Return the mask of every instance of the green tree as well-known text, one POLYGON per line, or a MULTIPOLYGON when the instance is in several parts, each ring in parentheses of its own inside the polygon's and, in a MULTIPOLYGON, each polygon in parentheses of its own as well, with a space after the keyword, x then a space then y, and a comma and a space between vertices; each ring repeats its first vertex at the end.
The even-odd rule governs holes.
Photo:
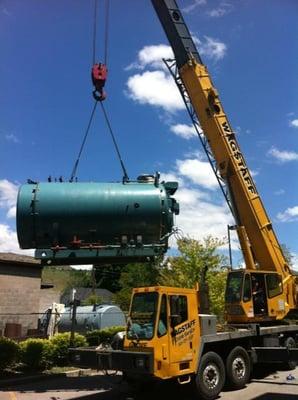
POLYGON ((189 288, 194 288, 197 282, 200 286, 200 300, 201 312, 211 312, 220 316, 223 312, 224 306, 224 292, 226 280, 226 271, 221 268, 225 260, 224 256, 218 253, 217 249, 226 242, 222 240, 208 236, 201 241, 188 238, 182 238, 177 241, 180 256, 169 258, 165 265, 160 271, 159 282, 164 285, 171 286, 189 288))
POLYGON ((55 266, 56 267, 50 266, 44 266, 42 273, 42 283, 49 283, 53 284, 56 289, 63 293, 74 287, 92 287, 91 280, 91 271, 81 270, 75 270, 68 266, 63 267, 55 266))
POLYGON ((121 286, 119 281, 120 279, 121 273, 125 267, 126 266, 120 265, 112 265, 106 264, 108 265, 94 265, 94 275, 96 283, 96 287, 103 288, 110 290, 113 294, 121 289, 121 286))
POLYGON ((82 306, 94 305, 98 305, 103 303, 103 298, 101 296, 94 294, 90 294, 86 299, 81 302, 82 306))
POLYGON ((131 294, 132 288, 137 287, 157 285, 159 274, 158 262, 155 263, 145 263, 129 264, 125 266, 121 274, 119 282, 121 286, 121 290, 116 293, 114 297, 114 301, 124 310, 128 310, 129 308, 131 294))
POLYGON ((294 258, 290 250, 287 246, 288 245, 282 244, 281 243, 281 247, 285 258, 289 266, 292 267, 293 265, 294 258))

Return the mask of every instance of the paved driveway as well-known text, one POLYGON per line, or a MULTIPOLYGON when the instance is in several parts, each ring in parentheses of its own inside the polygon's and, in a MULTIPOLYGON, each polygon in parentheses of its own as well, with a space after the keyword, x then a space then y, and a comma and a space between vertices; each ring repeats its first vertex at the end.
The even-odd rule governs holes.
MULTIPOLYGON (((0 400, 108 400, 189 400, 195 397, 189 395, 186 391, 184 386, 180 386, 168 383, 164 383, 151 386, 132 391, 128 386, 121 381, 121 376, 109 377, 101 375, 95 375, 84 377, 62 377, 36 382, 28 383, 15 387, 8 388, 0 390, 0 400)), ((252 380, 247 387, 241 390, 235 391, 224 390, 219 397, 219 400, 298 400, 298 367, 294 371, 268 370, 260 370, 255 372, 252 380), (291 373, 297 379, 289 381, 285 378, 291 373)))

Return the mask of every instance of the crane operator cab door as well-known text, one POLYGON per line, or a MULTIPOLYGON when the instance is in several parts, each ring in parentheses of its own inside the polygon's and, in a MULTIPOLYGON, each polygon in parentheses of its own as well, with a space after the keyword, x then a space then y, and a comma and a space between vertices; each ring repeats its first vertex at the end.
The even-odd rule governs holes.
MULTIPOLYGON (((153 376, 163 379, 167 379, 172 377, 183 378, 183 375, 188 376, 196 371, 198 360, 198 353, 200 337, 200 331, 198 313, 197 291, 193 289, 186 289, 158 286, 160 287, 138 288, 134 289, 128 320, 128 325, 127 334, 124 343, 124 349, 130 352, 152 352, 154 357, 153 366, 153 376)), ((130 375, 133 371, 128 371, 130 375)), ((134 375, 139 371, 134 371, 134 375)))
POLYGON ((265 279, 265 275, 263 274, 245 274, 248 276, 250 275, 251 279, 251 288, 253 307, 254 315, 257 316, 264 316, 268 315, 268 309, 266 292, 265 279))
POLYGON ((169 310, 170 314, 170 332, 169 343, 170 363, 171 375, 174 376, 188 375, 196 371, 198 359, 198 353, 200 337, 200 331, 198 315, 198 307, 197 292, 191 289, 183 289, 173 290, 168 293, 169 310))
POLYGON ((283 318, 286 312, 281 276, 277 273, 265 272, 253 272, 252 271, 233 271, 229 273, 227 283, 225 300, 226 306, 225 312, 227 322, 231 323, 264 322, 283 318))

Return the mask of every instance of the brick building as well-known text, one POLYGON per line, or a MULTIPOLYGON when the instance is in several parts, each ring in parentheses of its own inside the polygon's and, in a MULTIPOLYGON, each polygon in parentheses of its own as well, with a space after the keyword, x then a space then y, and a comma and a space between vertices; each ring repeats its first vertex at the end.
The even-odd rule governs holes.
POLYGON ((38 315, 40 308, 41 284, 41 276, 42 268, 39 262, 32 257, 9 253, 0 253, 0 330, 3 334, 7 323, 14 323, 22 325, 22 335, 26 335, 29 329, 36 329, 38 324, 38 315))

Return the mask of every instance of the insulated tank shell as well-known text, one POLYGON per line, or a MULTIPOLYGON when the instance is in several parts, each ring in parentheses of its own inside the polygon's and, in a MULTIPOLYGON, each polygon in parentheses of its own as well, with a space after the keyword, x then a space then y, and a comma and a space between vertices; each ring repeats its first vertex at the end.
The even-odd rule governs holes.
MULTIPOLYGON (((84 333, 91 330, 98 329, 103 329, 114 326, 126 326, 126 321, 125 316, 122 310, 118 306, 112 305, 99 305, 95 306, 81 306, 77 307, 76 312, 76 318, 75 331, 80 333, 84 333)), ((72 307, 66 307, 64 312, 61 314, 60 319, 58 325, 58 332, 67 332, 71 331, 72 321, 72 307)))
POLYGON ((177 184, 173 182, 165 183, 154 182, 146 183, 138 182, 114 183, 49 183, 27 184, 20 187, 17 203, 17 233, 20 247, 24 249, 33 248, 37 249, 52 248, 56 246, 68 248, 78 243, 82 246, 92 244, 99 244, 104 246, 121 244, 126 238, 129 243, 135 243, 139 240, 143 244, 159 243, 162 237, 171 231, 174 223, 173 215, 178 212, 178 206, 175 200, 171 196, 177 188, 177 184))

